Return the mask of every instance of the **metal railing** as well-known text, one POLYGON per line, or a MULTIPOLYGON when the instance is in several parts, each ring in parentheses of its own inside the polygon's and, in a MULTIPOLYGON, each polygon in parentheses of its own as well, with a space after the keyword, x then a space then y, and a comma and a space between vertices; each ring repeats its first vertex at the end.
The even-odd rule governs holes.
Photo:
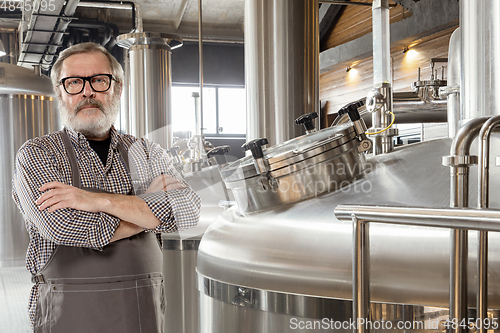
MULTIPOLYGON (((384 223, 430 227, 448 228, 456 230, 500 231, 500 210, 461 208, 432 208, 410 207, 378 206, 350 205, 339 205, 335 210, 336 218, 343 221, 353 221, 353 319, 355 323, 365 322, 369 320, 370 289, 369 231, 369 223, 384 223)), ((355 332, 365 333, 369 330, 363 325, 355 325, 355 332)), ((459 283, 454 291, 462 295, 465 285, 459 283)), ((455 304, 454 307, 461 311, 461 304, 455 304)), ((484 268, 487 268, 487 262, 484 260, 484 268)), ((450 294, 450 302, 454 299, 450 294)), ((454 276, 450 274, 450 281, 454 276)))
MULTIPOLYGON (((385 207, 379 206, 359 206, 339 205, 335 211, 338 220, 353 220, 353 311, 356 324, 360 318, 369 319, 369 222, 376 222, 447 228, 452 229, 450 255, 450 319, 460 323, 465 319, 467 323, 467 273, 468 251, 468 230, 479 230, 477 269, 477 318, 482 323, 487 317, 487 301, 488 231, 500 231, 500 211, 487 209, 489 205, 489 169, 490 137, 494 129, 500 126, 500 116, 475 118, 467 123, 457 132, 450 149, 450 156, 443 156, 443 165, 450 167, 450 208, 385 207), (469 168, 478 163, 478 209, 464 208, 469 206, 469 168), (479 158, 469 154, 473 140, 479 136, 479 158)), ((466 330, 459 324, 449 329, 449 333, 461 333, 466 330)), ((355 331, 362 333, 367 331, 366 327, 356 327, 355 331)), ((477 333, 486 333, 486 328, 482 325, 478 328, 477 333)))

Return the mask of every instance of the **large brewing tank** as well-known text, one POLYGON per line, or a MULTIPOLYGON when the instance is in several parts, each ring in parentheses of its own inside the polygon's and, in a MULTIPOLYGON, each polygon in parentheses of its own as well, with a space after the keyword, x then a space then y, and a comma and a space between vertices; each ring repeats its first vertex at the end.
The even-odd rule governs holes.
POLYGON ((2 140, 0 155, 3 159, 0 180, 1 197, 0 202, 2 213, 0 223, 0 266, 19 266, 24 264, 29 238, 25 228, 23 219, 12 198, 12 177, 14 170, 14 159, 17 151, 26 140, 52 132, 60 129, 59 115, 56 108, 51 80, 47 77, 41 76, 32 70, 6 63, 0 63, 0 103, 1 117, 0 121, 2 140))
MULTIPOLYGON (((294 176, 295 186, 289 188, 297 201, 283 200, 278 190, 260 188, 258 195, 254 194, 257 182, 252 182, 253 175, 239 181, 248 183, 237 188, 241 195, 234 194, 239 205, 227 210, 213 222, 205 234, 199 247, 197 272, 201 306, 201 332, 227 333, 241 331, 253 333, 310 332, 306 323, 328 319, 339 323, 352 321, 352 223, 337 220, 333 211, 340 204, 449 207, 449 168, 442 165, 442 157, 449 155, 451 139, 441 139, 401 147, 391 153, 368 158, 359 175, 346 175, 346 170, 357 170, 355 158, 343 159, 343 164, 327 163, 321 168, 316 164, 315 172, 323 173, 314 179, 294 176), (341 188, 306 199, 304 190, 322 189, 340 175, 347 177, 341 188), (266 200, 258 200, 263 194, 266 200)), ((450 234, 448 229, 377 224, 370 226, 370 247, 372 320, 392 321, 395 328, 398 322, 409 321, 426 323, 428 329, 443 329, 438 324, 446 316, 449 303, 450 234)), ((305 137, 263 150, 264 158, 271 157, 278 151, 282 156, 300 151, 311 151, 308 147, 325 147, 322 139, 309 143, 305 137), (296 147, 299 140, 305 145, 296 147)), ((475 307, 476 232, 469 232, 469 306, 475 307)), ((491 278, 500 274, 500 235, 490 232, 489 266, 491 278)), ((499 208, 500 171, 491 168, 491 208, 499 208)), ((489 309, 500 309, 500 282, 496 279, 489 279, 489 309)), ((296 165, 306 156, 295 155, 296 159, 281 167, 305 175, 296 165)), ((247 157, 224 168, 223 173, 236 166, 235 174, 244 170, 247 157)), ((470 177, 472 190, 476 188, 476 175, 474 169, 470 177)), ((333 332, 339 329, 324 325, 320 332, 333 332)), ((348 123, 338 128, 331 128, 332 133, 344 131, 348 123)), ((496 137, 491 147, 500 148, 500 141, 496 137)), ((234 180, 226 176, 228 187, 234 186, 234 180)), ((475 203, 476 196, 471 193, 470 202, 475 203)))

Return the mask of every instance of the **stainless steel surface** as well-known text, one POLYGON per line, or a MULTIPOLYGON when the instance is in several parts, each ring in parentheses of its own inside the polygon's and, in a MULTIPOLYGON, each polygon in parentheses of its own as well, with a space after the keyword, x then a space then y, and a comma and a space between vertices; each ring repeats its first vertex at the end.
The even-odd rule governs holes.
MULTIPOLYGON (((336 206, 343 203, 362 203, 443 208, 449 205, 449 169, 441 165, 441 158, 449 152, 451 143, 448 138, 412 145, 369 159, 364 176, 346 188, 275 210, 244 216, 235 208, 227 210, 213 222, 201 241, 198 257, 198 270, 200 274, 215 280, 251 288, 342 299, 352 299, 352 262, 351 257, 352 223, 338 222, 332 214, 336 206)), ((372 301, 447 307, 449 302, 449 264, 450 246, 449 231, 435 228, 394 226, 379 224, 371 226, 371 269, 372 301)), ((500 268, 497 264, 500 242, 496 240, 498 234, 490 233, 490 274, 496 274, 500 268)), ((475 271, 476 251, 469 253, 469 275, 470 305, 474 302, 475 271)), ((493 280, 490 286, 490 308, 500 308, 500 301, 494 291, 500 288, 498 281, 493 280)), ((500 182, 499 169, 493 169, 490 188, 496 193, 500 182)), ((487 218, 476 217, 475 224, 488 226, 487 218)), ((470 246, 475 249, 477 241, 471 232, 470 246)), ((495 200, 491 206, 497 208, 500 204, 495 200)), ((430 220, 439 219, 437 215, 429 216, 430 220)), ((467 213, 457 210, 457 216, 467 213)), ((475 193, 471 193, 471 199, 476 200, 475 193)), ((475 176, 470 185, 475 186, 475 176)))
MULTIPOLYGON (((0 266, 19 266, 24 265, 29 238, 25 228, 24 221, 12 198, 11 189, 11 183, 14 170, 14 159, 17 151, 26 140, 52 132, 60 129, 59 119, 53 98, 33 95, 2 95, 0 97, 1 120, 2 146, 0 154, 3 158, 0 186, 1 191, 0 204, 3 215, 0 224, 0 266)), ((48 78, 46 84, 51 85, 48 78)))
POLYGON ((217 166, 203 168, 199 171, 185 174, 185 179, 202 199, 202 204, 199 224, 194 228, 170 234, 162 234, 164 271, 167 302, 166 309, 165 333, 199 333, 199 298, 196 286, 196 270, 197 252, 201 238, 214 219, 225 209, 220 206, 220 202, 226 203, 233 200, 232 196, 228 193, 221 178, 219 170, 217 166))
POLYGON ((383 83, 381 87, 375 88, 383 97, 383 106, 379 109, 372 113, 372 126, 368 131, 369 136, 373 143, 373 155, 376 156, 376 155, 388 153, 394 150, 394 145, 393 136, 398 135, 397 129, 393 128, 388 128, 391 122, 393 117, 390 113, 392 110, 392 103, 393 99, 392 92, 392 88, 390 83, 383 83), (371 136, 370 133, 376 133, 371 136))
MULTIPOLYGON (((370 318, 370 259, 369 236, 369 224, 363 222, 357 219, 354 214, 351 218, 353 226, 353 270, 352 274, 353 288, 353 319, 357 322, 362 318, 370 318)), ((364 325, 358 325, 353 332, 363 333, 371 331, 364 325)))
MULTIPOLYGON (((489 208, 489 173, 490 149, 491 131, 500 125, 500 116, 494 116, 487 120, 483 125, 479 134, 478 161, 478 208, 489 208)), ((482 323, 487 318, 488 294, 487 296, 488 276, 488 232, 480 230, 478 238, 478 252, 477 277, 477 313, 477 317, 482 323)), ((482 326, 477 328, 479 333, 485 333, 486 329, 482 326)))
POLYGON ((47 96, 49 97, 54 96, 54 90, 51 82, 49 78, 44 76, 36 75, 34 70, 21 67, 6 63, 0 63, 0 94, 5 95, 11 94, 18 95, 24 94, 28 95, 47 96))
POLYGON ((140 5, 136 2, 127 1, 126 3, 120 2, 114 1, 116 2, 98 2, 88 1, 82 0, 84 1, 79 1, 78 6, 81 7, 93 8, 108 9, 114 9, 133 10, 134 16, 135 28, 136 28, 134 32, 143 32, 143 25, 141 9, 140 5))
POLYGON ((253 156, 249 156, 225 166, 221 171, 224 180, 228 189, 231 189, 241 211, 248 214, 289 204, 317 196, 326 192, 336 191, 353 181, 363 170, 365 166, 365 156, 359 152, 360 142, 351 124, 345 124, 338 127, 332 127, 290 140, 279 145, 263 150, 264 157, 260 159, 262 163, 262 170, 259 165, 255 166, 253 156), (261 172, 265 169, 270 171, 261 172))
MULTIPOLYGON (((214 280, 198 275, 198 288, 200 292, 201 314, 203 325, 200 332, 205 333, 209 332, 228 333, 240 332, 251 333, 328 332, 352 332, 356 326, 352 316, 352 301, 327 298, 311 297, 306 295, 277 293, 272 291, 248 288, 244 286, 233 285, 214 280)), ((397 304, 371 303, 370 310, 372 316, 370 320, 372 326, 380 327, 383 321, 385 330, 396 332, 407 332, 414 329, 421 332, 438 331, 444 332, 443 324, 448 314, 448 309, 397 304), (406 328, 399 326, 404 323, 406 328)), ((498 318, 498 312, 490 310, 489 314, 494 318, 498 318)))
POLYGON ((199 308, 198 295, 196 287, 196 276, 195 272, 197 256, 197 250, 185 248, 179 249, 165 248, 165 243, 170 243, 179 244, 179 242, 164 239, 163 260, 164 267, 163 272, 165 283, 165 290, 166 304, 164 333, 199 333, 199 308))
MULTIPOLYGON (((444 122, 447 122, 447 100, 443 99, 436 99, 430 98, 426 100, 414 92, 393 92, 393 112, 396 116, 395 124, 408 123, 444 122)), ((366 105, 359 108, 360 115, 368 126, 372 126, 372 113, 367 110, 366 105)), ((332 122, 331 126, 335 126, 341 124, 346 123, 349 119, 346 114, 337 118, 332 122)), ((369 99, 361 99, 362 101, 366 101, 367 104, 369 99)))
MULTIPOLYGON (((354 318, 370 318, 366 313, 369 308, 369 300, 364 299, 369 296, 369 275, 365 277, 369 268, 369 255, 365 249, 369 243, 369 233, 364 232, 365 224, 375 220, 385 223, 389 223, 393 220, 397 223, 419 224, 421 220, 426 220, 428 215, 437 213, 437 209, 416 209, 412 208, 367 206, 341 206, 336 209, 336 216, 341 220, 352 220, 354 229, 353 253, 355 253, 353 260, 353 304, 354 318), (357 214, 360 209, 362 214, 357 214), (360 317, 359 313, 365 315, 360 317)), ((469 331, 459 323, 468 322, 467 311, 467 263, 468 259, 467 236, 466 230, 461 230, 452 234, 450 282, 450 323, 456 323, 456 327, 451 327, 449 331, 458 332, 469 331)), ((487 235, 486 231, 479 231, 477 294, 477 313, 476 317, 480 323, 484 323, 487 316, 487 292, 486 286, 487 278, 487 244, 484 239, 487 235)), ((474 220, 484 214, 485 210, 473 211, 474 219, 469 221, 464 215, 457 217, 454 211, 450 218, 445 209, 438 212, 442 219, 446 219, 446 223, 438 224, 433 220, 434 225, 441 227, 447 227, 451 226, 461 228, 455 225, 456 222, 466 222, 470 229, 474 228, 474 220)), ((494 120, 489 123, 485 123, 481 130, 481 141, 488 141, 488 134, 496 125, 494 120)), ((500 211, 494 211, 492 215, 496 214, 496 218, 489 221, 491 230, 498 230, 500 226, 500 211)), ((485 331, 484 326, 480 324, 479 331, 485 331)), ((358 327, 356 331, 363 331, 364 327, 358 327)), ((481 149, 483 144, 479 143, 481 149)), ((479 181, 483 180, 480 176, 479 181)))
POLYGON ((117 37, 117 44, 129 50, 129 67, 130 75, 129 98, 130 134, 139 137, 147 137, 167 149, 172 146, 171 109, 171 67, 170 54, 172 49, 182 46, 182 39, 178 36, 167 34, 141 32, 121 35, 117 37))
MULTIPOLYGON (((467 230, 459 230, 451 230, 450 283, 450 319, 455 320, 459 323, 467 319, 467 300, 468 294, 467 290, 468 238, 467 230)), ((470 164, 461 162, 450 165, 450 207, 457 208, 469 207, 469 182, 470 164)), ((459 129, 455 137, 452 142, 450 150, 450 157, 456 157, 460 158, 469 156, 471 147, 473 140, 478 136, 483 124, 487 121, 486 117, 479 117, 471 120, 459 129)), ((451 329, 451 332, 460 332, 464 331, 462 327, 457 326, 451 329)))
POLYGON ((461 209, 453 208, 432 208, 408 206, 392 206, 380 205, 376 206, 360 205, 338 205, 335 210, 335 217, 341 221, 350 221, 354 219, 363 222, 373 222, 395 224, 417 226, 441 228, 490 231, 500 231, 500 210, 481 210, 466 208, 461 209))
POLYGON ((447 111, 448 129, 449 137, 453 138, 458 130, 460 118, 460 96, 461 50, 461 29, 459 26, 453 33, 450 39, 448 55, 448 71, 447 78, 448 88, 453 89, 459 92, 450 92, 447 96, 447 111))
POLYGON ((0 111, 1 109, 0 122, 2 137, 2 145, 0 151, 0 155, 3 159, 0 181, 0 208, 3 214, 0 224, 0 266, 17 266, 24 265, 29 236, 26 231, 23 218, 12 199, 12 177, 14 170, 14 159, 17 151, 26 140, 52 132, 60 129, 59 117, 54 100, 51 79, 37 75, 31 70, 6 63, 0 63, 0 111))
POLYGON ((301 115, 319 110, 319 41, 318 4, 317 0, 292 1, 282 0, 247 0, 245 4, 245 62, 247 101, 247 140, 266 137, 272 146, 303 134, 304 130, 294 124, 294 120, 301 115))
POLYGON ((478 1, 472 0, 460 1, 460 19, 462 46, 461 104, 462 110, 462 123, 472 118, 489 115, 500 115, 500 72, 499 68, 500 62, 500 52, 498 52, 498 40, 500 40, 500 25, 498 19, 500 15, 500 2, 493 0, 478 1))
POLYGON ((195 104, 197 122, 196 135, 200 135, 200 138, 198 146, 198 150, 200 153, 204 153, 203 144, 203 122, 204 94, 203 87, 204 83, 203 60, 203 19, 202 21, 203 11, 202 6, 203 0, 198 0, 198 26, 199 60, 199 104, 195 96, 195 102, 198 106, 197 109, 195 104))

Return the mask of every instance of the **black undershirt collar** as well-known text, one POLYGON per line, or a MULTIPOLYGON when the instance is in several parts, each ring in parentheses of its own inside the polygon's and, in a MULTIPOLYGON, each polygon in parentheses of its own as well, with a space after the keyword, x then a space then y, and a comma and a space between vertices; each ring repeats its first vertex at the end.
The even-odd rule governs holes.
POLYGON ((90 146, 97 154, 102 162, 104 166, 106 165, 109 149, 111 142, 111 136, 106 139, 101 141, 92 140, 88 140, 90 146))

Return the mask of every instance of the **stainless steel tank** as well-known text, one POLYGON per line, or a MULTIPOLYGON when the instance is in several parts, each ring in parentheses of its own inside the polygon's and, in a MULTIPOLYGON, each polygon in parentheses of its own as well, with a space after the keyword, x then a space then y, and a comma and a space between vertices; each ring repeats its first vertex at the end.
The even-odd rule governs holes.
POLYGON ((117 36, 117 44, 127 49, 129 58, 127 73, 130 82, 129 101, 129 126, 128 133, 137 137, 142 137, 146 136, 153 141, 158 143, 164 148, 170 148, 172 144, 171 115, 171 50, 182 46, 182 38, 171 34, 157 33, 136 32, 117 36))
POLYGON ((462 122, 474 118, 486 115, 500 115, 500 97, 499 93, 500 77, 500 52, 499 48, 500 32, 500 24, 498 17, 500 10, 500 2, 493 0, 476 1, 472 0, 465 0, 460 2, 460 20, 462 51, 461 65, 462 69, 461 82, 461 116, 462 122))
POLYGON ((201 198, 202 204, 199 224, 194 228, 179 232, 162 235, 163 249, 163 258, 166 295, 167 302, 166 306, 165 333, 198 333, 200 324, 199 305, 199 297, 196 285, 196 268, 198 248, 202 237, 208 227, 230 202, 232 197, 228 192, 220 175, 219 166, 215 165, 207 167, 195 172, 187 173, 184 178, 201 198))
MULTIPOLYGON (((198 258, 198 287, 200 292, 202 332, 236 332, 245 327, 245 332, 305 332, 310 330, 291 329, 295 323, 327 319, 342 322, 352 319, 352 223, 337 221, 333 210, 340 204, 358 204, 439 207, 449 207, 449 168, 442 166, 442 157, 449 154, 451 138, 404 146, 392 153, 369 158, 360 177, 340 189, 314 198, 253 213, 245 213, 236 206, 226 211, 214 221, 200 243, 198 258)), ((432 320, 446 316, 449 298, 450 232, 445 229, 374 224, 370 226, 371 268, 371 300, 375 318, 396 322, 404 320, 421 321, 427 325, 434 325, 432 320)), ((500 235, 490 232, 490 276, 500 275, 500 235)), ((476 256, 474 249, 477 243, 475 233, 470 233, 469 272, 469 305, 474 307, 475 263, 476 256)), ((496 279, 489 279, 489 309, 500 309, 500 282, 496 279)), ((492 169, 491 207, 500 208, 499 194, 500 172, 492 169)), ((246 207, 246 202, 238 200, 240 206, 246 207)), ((500 141, 496 140, 494 147, 500 147, 500 141)), ((477 185, 472 180, 471 189, 477 185)), ((477 199, 472 195, 470 201, 477 199)))
POLYGON ((47 77, 43 77, 28 69, 5 63, 0 63, 0 101, 1 117, 0 122, 2 138, 2 144, 0 150, 0 155, 3 159, 0 181, 1 196, 0 201, 2 216, 0 223, 0 266, 19 266, 24 265, 29 238, 24 225, 24 221, 12 198, 12 177, 14 170, 14 159, 17 151, 26 140, 52 132, 60 129, 60 122, 54 99, 51 80, 47 77))
POLYGON ((303 130, 293 126, 293 120, 302 114, 319 111, 319 33, 318 12, 319 4, 317 0, 302 0, 298 1, 282 0, 246 0, 245 5, 245 82, 247 94, 247 139, 266 137, 272 146, 303 134, 303 130))

